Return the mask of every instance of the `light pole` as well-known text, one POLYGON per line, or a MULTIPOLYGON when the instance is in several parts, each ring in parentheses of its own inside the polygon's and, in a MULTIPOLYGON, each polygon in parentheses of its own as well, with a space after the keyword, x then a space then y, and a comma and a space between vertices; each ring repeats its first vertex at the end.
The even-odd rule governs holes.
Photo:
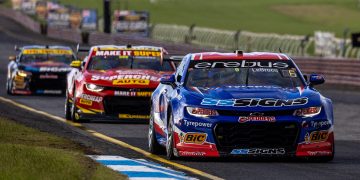
POLYGON ((104 33, 111 33, 111 5, 110 7, 111 3, 111 0, 103 0, 104 16, 104 33))

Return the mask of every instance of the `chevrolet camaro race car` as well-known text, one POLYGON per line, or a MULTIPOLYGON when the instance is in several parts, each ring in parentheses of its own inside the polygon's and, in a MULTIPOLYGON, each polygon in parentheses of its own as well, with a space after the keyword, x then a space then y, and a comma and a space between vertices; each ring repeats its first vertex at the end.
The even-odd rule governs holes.
POLYGON ((16 56, 10 56, 9 59, 6 88, 8 94, 21 94, 25 95, 32 94, 61 94, 65 92, 66 86, 66 81, 67 73, 71 71, 70 63, 75 59, 75 55, 70 47, 60 46, 25 46, 21 48, 16 48, 14 49, 21 52, 16 56))
POLYGON ((89 53, 83 62, 74 61, 71 66, 80 68, 74 70, 68 76, 68 82, 65 106, 65 115, 67 119, 71 119, 76 121, 87 120, 116 120, 129 121, 149 119, 150 111, 150 97, 152 93, 158 85, 163 74, 173 73, 175 67, 174 63, 169 61, 164 62, 164 55, 168 53, 162 47, 144 46, 121 46, 106 45, 102 46, 94 46, 89 50, 85 50, 89 53))
POLYGON ((165 146, 167 157, 171 159, 177 157, 220 157, 224 156, 231 157, 261 157, 265 156, 278 157, 302 157, 313 160, 326 161, 332 160, 334 155, 333 109, 331 100, 321 95, 313 86, 324 82, 324 76, 313 74, 307 79, 289 57, 283 54, 271 53, 244 53, 238 51, 234 53, 198 53, 185 56, 173 75, 164 75, 159 85, 152 95, 151 114, 148 138, 149 150, 153 153, 161 153, 165 146))

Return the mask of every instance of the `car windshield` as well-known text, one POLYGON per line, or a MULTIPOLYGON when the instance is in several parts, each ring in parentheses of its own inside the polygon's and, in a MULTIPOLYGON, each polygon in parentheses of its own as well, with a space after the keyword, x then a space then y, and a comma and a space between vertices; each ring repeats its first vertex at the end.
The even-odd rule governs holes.
POLYGON ((88 66, 88 70, 104 70, 124 68, 131 69, 149 69, 157 71, 172 71, 172 69, 169 63, 165 61, 162 66, 160 62, 160 57, 151 57, 129 56, 93 56, 90 61, 88 66))
POLYGON ((299 73, 292 63, 283 61, 253 60, 249 61, 244 60, 240 61, 194 61, 189 65, 186 81, 186 86, 189 87, 208 88, 221 87, 236 87, 243 86, 241 87, 261 86, 291 88, 299 87, 304 85, 299 73))
POLYGON ((61 63, 70 64, 73 59, 74 59, 72 55, 62 55, 44 54, 34 54, 30 55, 22 55, 20 59, 20 62, 23 63, 28 64, 26 63, 44 62, 57 62, 61 63))

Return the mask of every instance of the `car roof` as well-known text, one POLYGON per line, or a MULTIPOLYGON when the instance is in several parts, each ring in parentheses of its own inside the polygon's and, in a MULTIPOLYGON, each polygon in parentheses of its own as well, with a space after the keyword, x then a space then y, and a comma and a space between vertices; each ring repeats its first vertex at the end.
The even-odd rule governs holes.
POLYGON ((191 60, 290 60, 290 59, 287 55, 280 53, 260 52, 243 53, 242 51, 237 51, 233 53, 208 52, 196 53, 191 54, 191 60))
POLYGON ((23 46, 22 49, 60 49, 73 50, 68 46, 63 46, 55 45, 51 46, 41 45, 31 45, 27 46, 23 46))

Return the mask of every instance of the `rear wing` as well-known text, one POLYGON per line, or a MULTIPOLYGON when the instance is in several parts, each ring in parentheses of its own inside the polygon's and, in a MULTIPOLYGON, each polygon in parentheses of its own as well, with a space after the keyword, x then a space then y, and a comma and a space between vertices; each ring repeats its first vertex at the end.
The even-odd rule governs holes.
POLYGON ((91 48, 89 47, 83 47, 78 44, 77 45, 76 50, 76 54, 78 54, 80 52, 89 52, 91 48))
POLYGON ((184 57, 185 56, 179 55, 168 55, 164 57, 163 60, 164 61, 181 62, 184 57))
POLYGON ((182 60, 185 57, 182 55, 165 55, 163 58, 163 62, 169 62, 174 69, 176 70, 178 65, 179 65, 182 60))
POLYGON ((14 50, 18 52, 18 51, 22 51, 22 47, 18 47, 20 46, 15 45, 14 50))

